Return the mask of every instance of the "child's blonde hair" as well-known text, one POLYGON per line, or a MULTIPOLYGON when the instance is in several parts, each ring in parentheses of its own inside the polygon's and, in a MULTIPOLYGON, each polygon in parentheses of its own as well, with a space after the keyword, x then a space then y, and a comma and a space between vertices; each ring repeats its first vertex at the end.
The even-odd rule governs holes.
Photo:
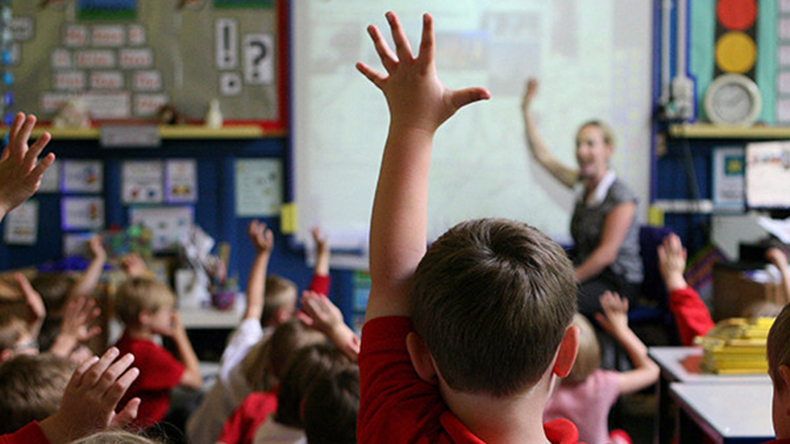
POLYGON ((766 353, 768 364, 768 371, 772 378, 777 388, 787 388, 777 384, 783 384, 783 379, 776 373, 781 365, 790 365, 790 304, 787 304, 782 310, 776 318, 769 331, 767 339, 766 353))
POLYGON ((264 308, 261 317, 261 323, 264 327, 277 325, 276 315, 279 310, 289 307, 294 309, 296 304, 298 293, 297 287, 295 283, 287 279, 277 275, 268 275, 266 279, 264 299, 264 308))
POLYGON ((115 309, 118 316, 126 325, 135 324, 139 322, 139 316, 142 311, 155 312, 164 307, 174 305, 175 301, 175 296, 170 288, 166 285, 149 278, 139 277, 134 277, 125 281, 118 289, 115 296, 115 309))
POLYGON ((22 319, 11 310, 6 307, 0 307, 0 351, 13 348, 18 344, 20 340, 27 331, 27 327, 23 319, 22 319))
POLYGON ((599 368, 601 359, 600 354, 601 354, 600 347, 594 328, 587 318, 578 313, 573 316, 572 325, 578 326, 580 330, 579 347, 577 357, 572 369, 568 375, 562 382, 564 384, 576 384, 584 382, 591 374, 599 368))

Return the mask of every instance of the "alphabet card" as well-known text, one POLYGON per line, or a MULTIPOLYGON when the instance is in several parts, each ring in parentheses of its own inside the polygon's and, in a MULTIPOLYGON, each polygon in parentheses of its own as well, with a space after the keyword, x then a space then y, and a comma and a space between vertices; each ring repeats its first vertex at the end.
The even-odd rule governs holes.
POLYGON ((145 203, 160 203, 163 201, 164 189, 163 165, 161 161, 124 161, 122 169, 122 200, 124 204, 145 203))

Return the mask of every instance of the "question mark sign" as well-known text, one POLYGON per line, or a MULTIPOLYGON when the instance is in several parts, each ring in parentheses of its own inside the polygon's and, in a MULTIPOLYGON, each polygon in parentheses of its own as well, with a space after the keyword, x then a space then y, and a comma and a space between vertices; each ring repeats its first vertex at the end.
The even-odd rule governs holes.
POLYGON ((273 74, 271 56, 273 41, 272 37, 264 34, 254 34, 246 36, 244 41, 245 75, 245 79, 248 84, 262 84, 267 82, 271 82, 273 74))
POLYGON ((252 41, 251 46, 259 48, 259 52, 258 56, 254 57, 252 63, 253 69, 252 73, 253 77, 257 78, 261 75, 258 68, 261 61, 264 60, 267 54, 267 47, 263 42, 259 41, 252 41))

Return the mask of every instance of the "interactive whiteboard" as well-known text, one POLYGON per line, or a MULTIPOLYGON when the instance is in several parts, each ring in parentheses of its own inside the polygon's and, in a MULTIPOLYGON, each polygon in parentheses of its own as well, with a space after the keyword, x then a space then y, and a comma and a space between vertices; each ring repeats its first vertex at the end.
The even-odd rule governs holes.
POLYGON ((493 99, 464 108, 439 130, 433 154, 429 202, 429 240, 434 238, 454 224, 468 218, 499 216, 528 222, 556 239, 568 241, 569 220, 575 194, 554 180, 530 157, 525 144, 521 104, 526 77, 539 77, 540 88, 534 110, 543 140, 559 159, 575 167, 575 133, 580 124, 595 117, 611 124, 617 137, 612 163, 619 176, 638 194, 644 211, 649 188, 650 153, 651 3, 625 0, 601 0, 596 2, 524 0, 436 0, 415 2, 408 0, 296 0, 291 5, 294 195, 298 208, 298 240, 308 240, 310 228, 319 223, 329 234, 332 246, 365 252, 374 190, 388 125, 386 102, 380 91, 354 69, 355 62, 363 61, 383 71, 365 27, 375 23, 392 42, 383 13, 393 9, 403 21, 413 49, 418 47, 422 12, 431 12, 435 21, 438 75, 448 87, 484 86, 491 91, 493 99))

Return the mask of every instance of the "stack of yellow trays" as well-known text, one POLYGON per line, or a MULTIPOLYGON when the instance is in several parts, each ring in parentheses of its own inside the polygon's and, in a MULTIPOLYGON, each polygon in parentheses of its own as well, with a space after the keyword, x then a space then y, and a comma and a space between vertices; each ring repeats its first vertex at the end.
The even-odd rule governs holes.
POLYGON ((703 337, 698 337, 696 341, 704 350, 701 366, 702 371, 710 373, 723 374, 765 374, 767 370, 766 349, 766 338, 775 318, 756 318, 752 319, 740 318, 734 318, 721 321, 703 337))

